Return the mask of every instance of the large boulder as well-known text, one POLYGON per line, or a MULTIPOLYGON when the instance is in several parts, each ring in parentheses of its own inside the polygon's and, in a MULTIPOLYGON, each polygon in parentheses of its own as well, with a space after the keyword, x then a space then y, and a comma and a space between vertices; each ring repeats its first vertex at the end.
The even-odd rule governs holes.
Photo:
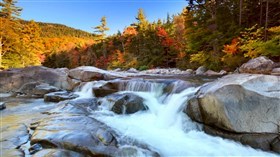
POLYGON ((245 63, 239 68, 239 72, 244 73, 262 74, 270 74, 272 70, 275 66, 275 63, 271 60, 263 56, 261 56, 250 60, 246 63, 245 63))
MULTIPOLYGON (((255 141, 257 143, 261 141, 254 137, 246 136, 249 134, 262 134, 262 136, 274 134, 279 134, 280 110, 280 77, 278 76, 254 74, 236 74, 232 75, 229 75, 217 80, 202 87, 199 91, 196 98, 190 100, 186 110, 187 113, 192 119, 205 125, 238 135, 244 134, 243 139, 247 137, 251 140, 255 141)), ((270 138, 270 142, 274 139, 270 138)), ((250 143, 255 143, 251 141, 250 143)))
POLYGON ((33 82, 37 82, 46 83, 52 86, 54 86, 58 88, 67 90, 71 90, 80 83, 68 77, 68 69, 64 68, 58 69, 53 69, 41 66, 30 66, 32 67, 28 67, 19 69, 11 69, 3 71, 0 72, 0 92, 7 92, 12 91, 12 92, 16 91, 25 84, 28 83, 33 82))
POLYGON ((71 69, 69 72, 69 77, 75 79, 80 80, 84 82, 87 82, 97 80, 109 80, 117 78, 121 78, 124 77, 116 73, 112 72, 110 72, 90 66, 82 66, 74 69, 71 69))
POLYGON ((145 110, 148 108, 143 104, 143 100, 141 97, 131 93, 122 93, 124 94, 114 93, 116 94, 112 94, 105 97, 106 102, 109 102, 105 104, 109 104, 108 108, 112 110, 114 112, 118 114, 131 114, 140 111, 145 110))

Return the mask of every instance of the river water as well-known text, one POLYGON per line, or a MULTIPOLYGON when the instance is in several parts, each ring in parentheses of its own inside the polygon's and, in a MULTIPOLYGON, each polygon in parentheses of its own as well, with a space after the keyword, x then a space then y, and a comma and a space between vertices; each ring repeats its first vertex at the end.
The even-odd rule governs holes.
MULTIPOLYGON (((126 92, 136 94, 144 99, 144 104, 149 108, 147 111, 143 111, 128 115, 117 115, 108 110, 105 106, 101 108, 97 111, 93 111, 93 117, 103 122, 117 131, 122 137, 129 137, 147 145, 152 150, 156 151, 162 156, 278 156, 274 154, 251 148, 251 147, 242 145, 234 141, 208 135, 201 130, 201 126, 190 119, 183 111, 184 108, 190 98, 194 95, 198 88, 191 87, 179 92, 164 93, 164 84, 158 83, 150 83, 138 81, 132 81, 132 82, 121 88, 120 94, 126 92)), ((92 82, 84 85, 79 93, 81 97, 91 97, 92 93, 91 87, 100 85, 100 82, 92 82)), ((180 87, 180 82, 173 89, 173 91, 180 87)), ((104 101, 103 106, 108 102, 104 101)))

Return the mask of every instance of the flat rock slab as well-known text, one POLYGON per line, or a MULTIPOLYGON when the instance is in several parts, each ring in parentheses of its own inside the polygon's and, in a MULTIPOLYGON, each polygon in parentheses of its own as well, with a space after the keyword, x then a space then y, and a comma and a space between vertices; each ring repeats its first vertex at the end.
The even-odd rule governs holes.
POLYGON ((43 119, 36 128, 31 138, 31 144, 37 143, 41 144, 43 148, 56 148, 65 149, 73 151, 82 153, 82 154, 91 156, 96 155, 112 155, 118 150, 116 146, 117 143, 115 139, 113 131, 111 130, 103 124, 92 118, 80 115, 67 115, 59 115, 55 117, 43 119))
POLYGON ((44 95, 44 101, 47 102, 58 102, 66 100, 74 99, 78 97, 78 95, 70 92, 64 91, 60 91, 62 92, 57 92, 49 93, 44 95))
POLYGON ((0 134, 1 134, 0 140, 1 146, 1 155, 6 156, 22 156, 23 154, 24 153, 17 149, 19 148, 19 147, 29 141, 29 134, 27 126, 26 126, 23 124, 18 124, 16 125, 7 126, 5 127, 1 126, 1 130, 0 134))
POLYGON ((111 72, 94 67, 90 66, 83 66, 72 69, 69 72, 69 77, 75 79, 80 80, 84 82, 92 81, 97 80, 111 80, 117 78, 122 78, 125 76, 115 73, 116 72, 111 72))
POLYGON ((80 154, 80 153, 68 150, 60 149, 44 149, 38 152, 34 155, 31 157, 87 157, 84 155, 80 154))

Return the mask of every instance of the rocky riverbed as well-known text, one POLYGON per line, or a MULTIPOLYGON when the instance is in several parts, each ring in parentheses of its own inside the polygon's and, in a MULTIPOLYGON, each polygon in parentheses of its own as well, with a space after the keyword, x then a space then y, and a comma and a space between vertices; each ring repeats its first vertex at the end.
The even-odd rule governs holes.
POLYGON ((280 77, 277 72, 278 64, 261 57, 247 63, 238 69, 242 74, 237 73, 224 76, 226 73, 222 71, 218 73, 201 68, 195 71, 187 70, 183 72, 176 69, 160 69, 141 72, 132 69, 126 72, 118 71, 107 71, 92 67, 80 67, 73 69, 54 69, 43 67, 30 67, 19 69, 12 69, 0 72, 1 146, 1 156, 35 156, 39 157, 60 156, 140 156, 201 155, 261 155, 280 156, 280 134, 279 130, 280 122, 280 77), (224 140, 220 137, 231 140, 224 140))

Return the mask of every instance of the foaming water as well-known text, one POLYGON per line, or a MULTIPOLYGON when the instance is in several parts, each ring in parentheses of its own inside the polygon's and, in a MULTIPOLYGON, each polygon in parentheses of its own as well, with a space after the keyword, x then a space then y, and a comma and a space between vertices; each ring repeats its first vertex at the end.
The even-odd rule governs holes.
POLYGON ((165 85, 163 83, 151 82, 143 80, 131 80, 127 82, 125 82, 119 86, 119 90, 122 91, 126 91, 143 92, 147 92, 155 94, 157 96, 159 96, 163 93, 163 89, 165 85))
POLYGON ((92 98, 94 95, 92 89, 92 88, 97 87, 98 87, 105 84, 107 82, 103 81, 91 81, 93 82, 88 82, 83 85, 77 89, 75 93, 79 95, 79 98, 92 98))
POLYGON ((236 142, 218 137, 214 137, 206 134, 200 129, 200 125, 190 120, 190 118, 182 111, 188 101, 198 89, 196 88, 189 88, 179 93, 175 93, 168 95, 160 95, 155 93, 162 93, 162 89, 160 85, 156 88, 148 92, 146 91, 135 91, 138 87, 134 83, 135 87, 131 87, 132 91, 127 91, 138 95, 144 99, 144 104, 148 106, 149 110, 135 113, 130 115, 118 115, 114 114, 106 108, 102 107, 101 111, 95 111, 93 117, 103 122, 114 129, 122 135, 129 137, 147 145, 151 149, 157 152, 162 156, 277 156, 277 155, 248 147, 236 142), (164 97, 164 101, 160 100, 164 97))

